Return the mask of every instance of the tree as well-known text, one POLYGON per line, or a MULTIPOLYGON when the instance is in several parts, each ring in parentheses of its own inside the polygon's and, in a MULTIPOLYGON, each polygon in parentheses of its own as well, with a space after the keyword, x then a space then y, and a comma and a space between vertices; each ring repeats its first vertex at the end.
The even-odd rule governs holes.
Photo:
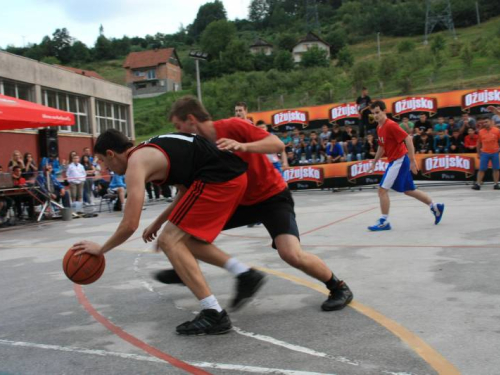
POLYGON ((70 36, 69 31, 65 28, 61 29, 57 29, 53 34, 52 41, 52 47, 54 52, 54 56, 58 58, 62 63, 68 63, 71 59, 71 47, 74 39, 70 36))
POLYGON ((279 35, 278 39, 277 44, 280 49, 291 51, 296 44, 297 44, 297 39, 296 35, 288 33, 284 33, 279 35))
POLYGON ((330 50, 333 57, 337 56, 340 50, 346 45, 347 45, 347 36, 346 32, 342 29, 335 29, 335 30, 327 34, 326 39, 325 37, 326 42, 330 44, 330 50))
POLYGON ((225 51, 226 48, 229 44, 232 39, 235 38, 236 32, 236 28, 233 23, 225 20, 220 20, 211 23, 204 31, 201 37, 201 44, 203 51, 209 53, 214 59, 218 59, 221 52, 225 51))
POLYGON ((465 45, 460 56, 461 60, 463 61, 467 68, 470 68, 472 64, 473 58, 474 60, 474 55, 471 50, 471 48, 469 44, 465 45))
POLYGON ((445 51, 444 50, 446 46, 446 41, 444 37, 440 34, 438 34, 432 39, 431 46, 430 45, 432 53, 435 55, 443 51, 445 51))
POLYGON ((252 0, 249 6, 249 20, 253 22, 258 24, 262 24, 270 15, 270 5, 268 0, 252 0))
POLYGON ((52 56, 50 56, 42 58, 41 62, 48 64, 55 65, 59 65, 62 63, 56 57, 52 56))
POLYGON ((79 41, 77 41, 72 45, 70 53, 70 60, 72 61, 83 62, 87 62, 91 60, 91 56, 90 51, 87 46, 83 43, 79 41))
POLYGON ((274 56, 272 55, 267 55, 263 53, 260 53, 253 56, 253 64, 256 71, 267 71, 273 68, 274 66, 274 56))
POLYGON ((344 68, 348 68, 352 66, 354 63, 354 57, 347 46, 342 48, 339 52, 337 56, 337 66, 344 68))
POLYGON ((192 25, 190 25, 190 35, 196 39, 200 37, 209 24, 215 21, 227 19, 226 11, 222 2, 218 0, 213 1, 215 2, 210 2, 203 5, 199 8, 196 18, 192 25))
POLYGON ((105 60, 110 59, 114 57, 112 53, 111 44, 111 42, 103 35, 101 35, 97 38, 94 49, 95 57, 98 60, 105 60))
POLYGON ((366 82, 374 73, 374 69, 372 61, 362 61, 355 64, 352 70, 352 77, 353 83, 355 87, 358 91, 364 86, 366 86, 366 82))
POLYGON ((399 54, 404 53, 412 52, 415 50, 416 46, 415 42, 411 40, 403 40, 397 44, 397 50, 399 54))
POLYGON ((248 71, 253 70, 253 60, 247 45, 242 41, 235 38, 231 40, 225 51, 222 54, 221 59, 223 63, 226 68, 226 72, 231 73, 238 71, 248 71))
POLYGON ((325 67, 329 66, 329 61, 327 57, 327 51, 320 49, 315 45, 304 53, 302 55, 300 64, 304 67, 318 67, 320 66, 325 67))
POLYGON ((289 71, 293 69, 294 67, 294 63, 292 54, 287 50, 280 50, 276 55, 274 59, 274 67, 279 70, 282 71, 289 71))

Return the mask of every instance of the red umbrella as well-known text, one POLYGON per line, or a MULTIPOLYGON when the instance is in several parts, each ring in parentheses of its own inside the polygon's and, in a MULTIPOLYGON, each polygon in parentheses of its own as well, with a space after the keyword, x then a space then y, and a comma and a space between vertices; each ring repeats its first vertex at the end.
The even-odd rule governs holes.
POLYGON ((0 130, 5 130, 54 126, 69 126, 74 125, 75 121, 74 115, 68 112, 52 108, 27 101, 8 96, 0 95, 0 130))

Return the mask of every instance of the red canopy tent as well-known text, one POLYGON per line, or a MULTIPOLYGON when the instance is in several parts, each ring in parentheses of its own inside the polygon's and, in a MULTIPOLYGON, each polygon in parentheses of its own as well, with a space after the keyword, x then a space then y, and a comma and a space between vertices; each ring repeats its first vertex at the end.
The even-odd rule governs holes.
POLYGON ((75 119, 73 114, 68 112, 56 109, 8 96, 0 95, 0 130, 8 130, 26 128, 32 128, 54 126, 70 126, 75 124, 75 119))

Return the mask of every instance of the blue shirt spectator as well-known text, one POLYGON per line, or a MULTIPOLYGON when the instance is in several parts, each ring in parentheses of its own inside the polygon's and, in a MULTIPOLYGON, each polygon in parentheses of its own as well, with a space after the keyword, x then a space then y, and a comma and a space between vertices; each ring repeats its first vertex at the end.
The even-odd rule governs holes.
POLYGON ((326 151, 327 159, 329 163, 334 163, 344 161, 344 152, 342 146, 337 142, 335 138, 333 138, 328 145, 327 144, 326 151))
POLYGON ((448 124, 444 122, 444 117, 440 116, 438 117, 438 121, 434 126, 434 133, 436 134, 440 132, 445 132, 447 135, 449 132, 449 126, 448 124))
POLYGON ((450 144, 449 136, 442 131, 440 131, 434 138, 434 152, 437 153, 447 153, 449 152, 450 144))
POLYGON ((44 168, 47 164, 51 164, 53 168, 52 173, 56 176, 60 175, 62 172, 60 164, 58 158, 47 157, 43 157, 40 163, 39 168, 40 171, 44 170, 44 168))
POLYGON ((126 188, 125 180, 125 176, 123 175, 113 174, 109 185, 109 189, 114 190, 121 187, 122 188, 126 188))

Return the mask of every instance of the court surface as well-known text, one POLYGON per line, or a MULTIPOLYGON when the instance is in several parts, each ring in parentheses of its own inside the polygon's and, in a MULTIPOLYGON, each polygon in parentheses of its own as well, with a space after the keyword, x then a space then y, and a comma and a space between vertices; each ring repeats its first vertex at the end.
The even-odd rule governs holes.
MULTIPOLYGON (((408 197, 392 192, 391 220, 393 231, 373 233, 366 230, 379 216, 378 197, 375 189, 352 192, 309 191, 293 192, 304 249, 320 256, 353 290, 355 298, 351 306, 339 312, 321 312, 320 305, 326 297, 326 291, 321 284, 285 264, 271 247, 266 231, 262 226, 235 229, 221 234, 216 242, 224 250, 268 274, 267 283, 252 302, 240 311, 230 314, 235 328, 228 335, 185 337, 175 335, 175 326, 194 317, 199 304, 185 287, 163 285, 151 279, 151 272, 171 266, 163 253, 154 253, 140 239, 143 228, 159 214, 166 203, 151 205, 143 212, 141 227, 131 240, 106 255, 107 265, 103 277, 91 286, 75 287, 63 274, 61 264, 65 252, 76 240, 87 239, 102 243, 116 227, 121 216, 117 213, 103 213, 97 218, 43 223, 38 226, 0 231, 0 374, 275 374, 298 375, 335 374, 391 374, 395 375, 454 374, 491 375, 500 373, 500 265, 499 194, 488 185, 477 193, 466 186, 424 188, 435 200, 447 203, 442 224, 435 226, 428 207, 408 197)), ((209 284, 222 305, 227 305, 234 289, 234 278, 224 270, 201 265, 209 284)))

